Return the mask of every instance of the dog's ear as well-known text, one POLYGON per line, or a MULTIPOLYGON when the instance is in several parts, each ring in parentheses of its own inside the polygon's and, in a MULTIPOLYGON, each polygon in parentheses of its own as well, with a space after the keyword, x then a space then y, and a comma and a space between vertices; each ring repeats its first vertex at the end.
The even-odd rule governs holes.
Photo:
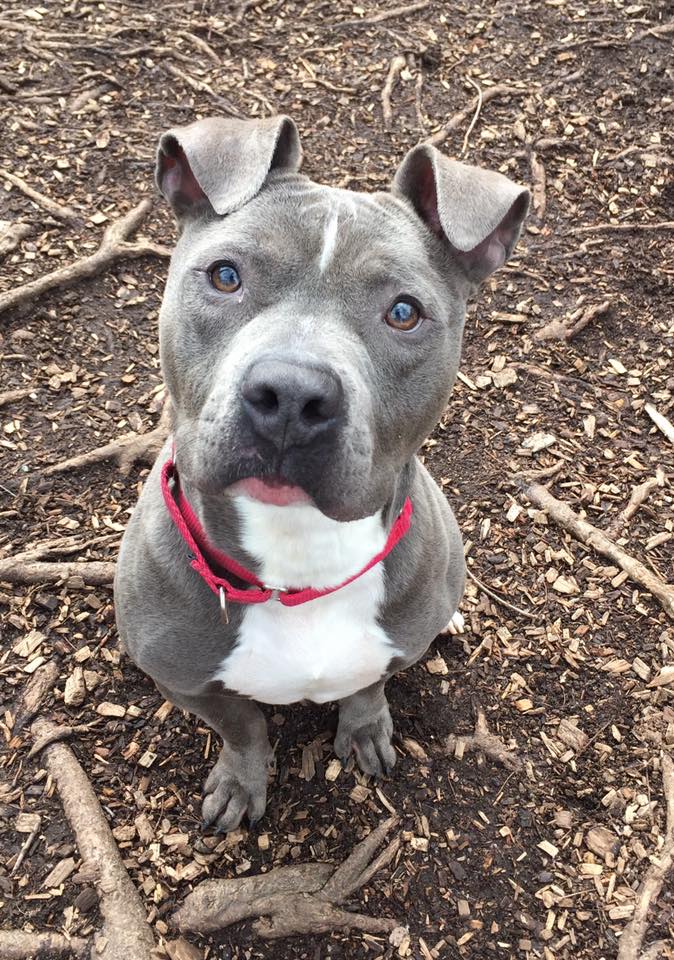
POLYGON ((256 195, 272 170, 296 171, 300 168, 302 153, 298 131, 293 121, 288 117, 280 115, 275 117, 248 121, 215 117, 199 120, 187 126, 174 128, 163 135, 159 142, 155 177, 160 191, 170 203, 179 219, 197 215, 228 214, 240 207, 256 195))
POLYGON ((409 200, 430 229, 448 242, 455 257, 471 280, 479 282, 504 264, 511 254, 519 236, 529 205, 529 191, 500 174, 446 158, 431 145, 421 144, 409 151, 395 175, 392 187, 393 192, 409 200))

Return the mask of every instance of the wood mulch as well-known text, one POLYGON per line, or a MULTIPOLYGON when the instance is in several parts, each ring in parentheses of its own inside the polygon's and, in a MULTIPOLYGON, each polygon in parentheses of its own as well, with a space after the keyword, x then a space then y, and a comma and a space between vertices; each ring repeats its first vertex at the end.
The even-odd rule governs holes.
POLYGON ((661 585, 674 582, 674 320, 672 9, 663 3, 586 2, 350 4, 264 0, 238 3, 59 0, 50 4, 7 2, 0 10, 0 493, 0 690, 5 748, 0 757, 0 935, 0 956, 26 956, 40 934, 47 956, 109 951, 117 933, 88 839, 65 819, 58 756, 82 767, 100 807, 92 822, 109 831, 142 904, 158 954, 173 959, 355 957, 623 960, 674 956, 674 798, 674 772, 674 627, 671 608, 619 557, 625 553, 661 585), (533 187, 534 207, 514 260, 488 283, 469 313, 460 375, 450 405, 421 454, 457 511, 471 573, 462 607, 467 633, 439 639, 421 663, 388 684, 400 760, 391 779, 377 784, 333 756, 334 711, 307 706, 267 710, 277 757, 267 813, 255 831, 213 836, 199 831, 200 790, 218 746, 201 722, 169 707, 117 647, 109 575, 121 533, 148 469, 140 455, 154 451, 163 402, 156 323, 174 225, 151 185, 153 154, 160 131, 208 113, 259 116, 289 112, 302 129, 306 173, 328 183, 363 190, 385 189, 407 148, 428 137, 453 156, 500 170, 533 187), (251 914, 214 934, 178 930, 171 917, 201 881, 242 879, 304 864, 296 888, 342 917, 347 908, 383 925, 271 940, 259 937, 289 920, 251 914), (388 819, 386 847, 337 898, 320 898, 368 835, 388 819), (593 532, 583 541, 568 508, 610 539, 621 553, 606 556, 593 532), (28 757, 47 720, 71 730, 28 757), (474 733, 475 722, 510 748, 505 761, 474 733), (109 448, 98 460, 49 470, 100 446, 109 448), (67 270, 87 257, 86 277, 67 270))

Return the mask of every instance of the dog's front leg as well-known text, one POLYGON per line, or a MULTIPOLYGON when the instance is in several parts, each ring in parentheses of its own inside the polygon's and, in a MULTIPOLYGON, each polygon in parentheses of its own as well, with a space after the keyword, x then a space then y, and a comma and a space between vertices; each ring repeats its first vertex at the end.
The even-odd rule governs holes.
POLYGON ((254 702, 217 692, 194 696, 177 693, 157 684, 159 690, 172 703, 197 715, 207 722, 223 739, 223 746, 217 761, 205 783, 202 808, 203 828, 214 826, 217 832, 224 833, 236 829, 246 813, 251 825, 261 818, 265 810, 268 775, 272 752, 267 733, 265 719, 260 709, 254 702))
POLYGON ((379 776, 389 773, 395 764, 396 756, 391 740, 393 731, 393 725, 384 689, 385 681, 380 681, 350 696, 339 701, 339 722, 334 746, 336 753, 345 764, 353 748, 360 767, 364 773, 379 776))

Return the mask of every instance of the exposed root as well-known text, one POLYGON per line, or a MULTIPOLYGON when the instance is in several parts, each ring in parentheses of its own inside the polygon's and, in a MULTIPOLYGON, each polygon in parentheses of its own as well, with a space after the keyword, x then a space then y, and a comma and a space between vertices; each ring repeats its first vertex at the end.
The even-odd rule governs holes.
POLYGON ((452 734, 445 739, 445 752, 452 753, 458 759, 462 759, 465 752, 472 750, 497 761, 510 770, 517 771, 522 768, 522 763, 512 750, 508 749, 503 741, 489 731, 485 711, 478 703, 475 708, 476 714, 475 732, 471 735, 459 736, 452 734))
POLYGON ((629 223, 614 224, 610 223, 587 225, 582 225, 571 229, 570 233, 579 234, 587 234, 609 232, 669 232, 674 231, 674 221, 665 221, 661 222, 629 223))
POLYGON ((37 191, 19 177, 4 169, 0 168, 0 177, 18 189, 26 196, 57 219, 69 221, 75 219, 79 216, 78 212, 71 207, 63 205, 37 191))
POLYGON ((15 287, 0 295, 0 314, 14 307, 28 303, 51 290, 71 285, 82 279, 94 276, 120 258, 137 258, 145 256, 171 257, 171 249, 146 241, 131 242, 127 239, 138 227, 151 208, 152 202, 146 198, 124 216, 110 225, 105 231, 101 245, 93 254, 20 286, 15 287))
MULTIPOLYGON (((667 876, 674 866, 674 761, 668 753, 663 752, 661 759, 663 787, 666 805, 666 826, 663 846, 651 863, 646 873, 640 888, 634 914, 620 937, 617 960, 640 960, 643 941, 648 927, 648 914, 651 906, 657 899, 667 876)), ((650 947, 646 952, 646 956, 652 955, 650 947)), ((652 946, 659 948, 659 943, 652 946)))
POLYGON ((31 224, 20 221, 14 222, 2 220, 0 223, 0 258, 2 258, 14 250, 21 242, 33 232, 33 228, 31 224))
POLYGON ((12 390, 8 390, 0 393, 0 407, 1 407, 25 398, 36 391, 32 386, 27 388, 19 388, 12 390))
POLYGON ((537 153, 533 149, 529 157, 532 180, 532 203, 534 211, 541 221, 545 216, 547 202, 546 197, 546 174, 544 164, 538 157, 537 153))
POLYGON ((400 54, 391 59, 387 77, 381 94, 382 108, 385 129, 390 129, 392 118, 392 114, 391 97, 393 89, 400 74, 406 65, 406 58, 400 54))
POLYGON ((624 508, 610 523, 606 529, 607 536, 612 537, 619 536, 621 531, 657 487, 663 487, 666 479, 663 468, 658 466, 654 477, 649 478, 633 489, 628 502, 624 508))
POLYGON ((249 918, 258 917, 253 929, 261 938, 276 938, 294 935, 326 933, 338 929, 360 929, 370 933, 388 933, 398 925, 396 920, 362 915, 339 909, 339 905, 370 880, 375 873, 394 859, 401 841, 396 836, 374 860, 375 852, 391 829, 397 824, 396 818, 390 818, 370 833, 338 868, 326 863, 309 863, 277 868, 258 876, 221 880, 209 880, 198 885, 173 915, 172 920, 181 930, 208 933, 249 918))
POLYGON ((538 341, 553 340, 570 340, 586 327, 592 320, 608 311, 610 307, 610 301, 606 300, 599 304, 577 309, 565 321, 555 319, 533 333, 533 338, 538 341))
MULTIPOLYGON (((55 780, 67 818, 74 833, 80 855, 85 863, 96 867, 96 872, 103 926, 100 936, 96 937, 96 956, 102 960, 149 960, 154 946, 153 934, 146 921, 146 911, 138 893, 127 872, 116 844, 92 786, 70 748, 62 743, 53 742, 44 748, 43 755, 48 771, 55 780)), ((32 731, 38 742, 53 731, 53 725, 42 719, 33 724, 32 731)))
POLYGON ((466 79, 477 91, 477 102, 474 114, 467 130, 465 134, 462 146, 461 154, 463 157, 467 153, 470 136, 479 118, 481 112, 483 101, 483 95, 481 87, 471 78, 467 76, 466 79))
POLYGON ((468 567, 466 567, 466 575, 475 583, 478 588, 494 601, 505 608, 510 610, 520 616, 533 620, 538 620, 538 615, 522 608, 516 606, 512 604, 500 595, 496 593, 489 588, 480 580, 476 577, 468 567))
POLYGON ((37 933, 28 933, 17 930, 0 931, 0 957, 4 960, 51 960, 60 957, 74 956, 80 958, 86 957, 90 948, 89 941, 81 938, 68 938, 62 934, 49 932, 37 933))
POLYGON ((32 758, 51 744, 57 742, 61 742, 76 734, 86 732, 91 728, 92 724, 82 724, 73 726, 51 726, 49 730, 36 740, 27 755, 27 760, 32 758))
POLYGON ((30 584, 60 583, 78 578, 84 584, 99 586, 112 584, 114 579, 115 563, 108 561, 79 561, 65 562, 23 561, 15 557, 0 558, 0 582, 30 584))
POLYGON ((669 616, 674 620, 674 586, 665 582, 639 561, 628 554, 608 537, 605 533, 577 515, 567 504, 557 499, 542 485, 528 482, 525 478, 519 478, 519 483, 525 495, 533 504, 547 512, 548 516, 583 543, 610 559, 656 598, 669 616))
MULTIPOLYGON (((457 113, 442 127, 425 141, 437 147, 455 130, 461 126, 470 116, 474 115, 480 101, 480 97, 475 97, 467 106, 457 113)), ((481 107, 494 99, 502 97, 517 96, 521 97, 526 95, 527 90, 504 84, 500 84, 484 89, 481 94, 481 107)))

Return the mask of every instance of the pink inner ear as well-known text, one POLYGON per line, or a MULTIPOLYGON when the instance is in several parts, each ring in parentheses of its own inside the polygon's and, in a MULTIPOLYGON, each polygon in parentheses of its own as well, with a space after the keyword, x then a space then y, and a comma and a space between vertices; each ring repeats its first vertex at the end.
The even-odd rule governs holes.
POLYGON ((169 201, 174 205, 178 204, 186 206, 202 202, 207 198, 193 174, 184 152, 181 147, 176 144, 174 154, 163 153, 161 160, 162 169, 161 178, 161 185, 162 191, 169 201))

